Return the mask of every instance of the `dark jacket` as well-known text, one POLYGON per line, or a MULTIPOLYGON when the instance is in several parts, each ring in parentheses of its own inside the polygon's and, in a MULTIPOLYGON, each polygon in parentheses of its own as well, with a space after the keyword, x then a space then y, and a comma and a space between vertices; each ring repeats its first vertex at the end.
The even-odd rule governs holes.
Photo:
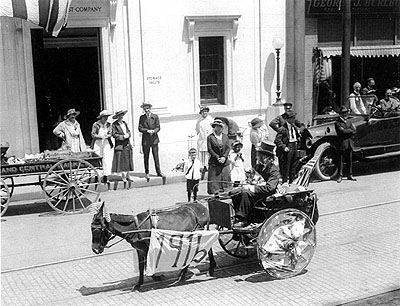
MULTIPOLYGON (((92 149, 94 148, 94 144, 97 139, 102 139, 102 138, 98 136, 99 130, 101 126, 101 125, 100 121, 97 121, 93 124, 91 133, 92 139, 92 141, 90 147, 92 149)), ((108 132, 107 133, 107 139, 109 143, 111 148, 113 148, 113 144, 111 138, 112 134, 112 130, 111 123, 107 122, 106 124, 108 132)))
MULTIPOLYGON (((274 131, 278 132, 279 128, 283 126, 287 121, 287 115, 286 113, 282 113, 284 114, 278 116, 271 121, 269 125, 274 131)), ((299 120, 295 119, 294 125, 299 128, 301 127, 305 127, 304 123, 300 122, 299 120)))
POLYGON ((255 193, 260 193, 268 195, 271 195, 275 193, 279 180, 281 177, 279 170, 277 166, 273 164, 263 169, 263 165, 257 164, 257 165, 255 170, 262 176, 266 183, 265 185, 255 185, 255 193))
POLYGON ((112 136, 114 137, 115 141, 115 146, 114 150, 117 151, 121 151, 126 146, 132 147, 131 146, 129 139, 131 137, 131 133, 125 121, 123 121, 123 124, 125 124, 126 130, 129 135, 129 138, 124 139, 124 133, 122 129, 118 123, 118 121, 116 121, 112 123, 112 136))
MULTIPOLYGON (((288 145, 289 144, 290 134, 288 124, 286 121, 283 126, 279 128, 274 142, 277 146, 276 151, 277 156, 279 156, 283 154, 285 149, 288 145)), ((300 134, 296 127, 294 127, 294 130, 296 134, 297 142, 300 140, 300 134)))
POLYGON ((354 137, 356 133, 356 130, 354 125, 350 120, 346 119, 343 118, 339 116, 339 117, 335 123, 335 129, 338 136, 338 149, 341 150, 346 150, 350 148, 353 150, 354 148, 354 137))
POLYGON ((214 134, 214 132, 207 137, 207 145, 208 151, 210 155, 209 162, 209 164, 215 165, 219 165, 224 166, 229 164, 228 157, 230 149, 229 140, 227 135, 226 134, 222 134, 222 143, 221 145, 219 144, 217 139, 214 134), (225 157, 225 159, 226 159, 224 164, 220 164, 217 159, 221 157, 225 157))
POLYGON ((159 142, 158 132, 160 131, 160 123, 158 115, 151 113, 149 118, 147 118, 146 114, 141 115, 139 119, 139 127, 138 125, 139 132, 143 133, 142 136, 142 145, 145 146, 149 146, 158 144, 159 142), (146 131, 153 130, 156 132, 152 134, 150 134, 146 131))

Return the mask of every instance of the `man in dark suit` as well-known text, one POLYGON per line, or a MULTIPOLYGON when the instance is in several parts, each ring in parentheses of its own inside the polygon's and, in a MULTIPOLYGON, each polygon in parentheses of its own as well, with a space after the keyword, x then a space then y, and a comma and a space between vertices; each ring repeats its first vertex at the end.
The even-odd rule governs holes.
POLYGON ((257 152, 257 161, 256 170, 262 177, 265 180, 265 184, 259 185, 244 185, 242 189, 239 189, 239 193, 235 189, 231 192, 231 196, 234 208, 236 212, 235 221, 233 226, 239 228, 247 226, 251 220, 248 220, 251 208, 253 208, 256 202, 269 196, 275 193, 280 178, 280 174, 278 168, 274 163, 274 152, 273 152, 275 145, 271 142, 262 142, 260 146, 256 148, 257 152))
POLYGON ((295 124, 296 119, 294 111, 290 110, 286 114, 286 121, 283 125, 278 131, 275 139, 275 143, 277 146, 276 152, 279 162, 279 166, 282 177, 283 183, 292 183, 296 175, 296 169, 298 161, 297 156, 297 144, 300 138, 300 134, 295 124))
POLYGON ((166 181, 166 177, 162 173, 160 168, 159 155, 158 145, 159 141, 158 133, 160 130, 160 124, 159 117, 151 112, 152 105, 149 103, 144 103, 140 106, 143 108, 144 114, 140 116, 138 129, 142 134, 142 146, 144 157, 145 176, 148 182, 149 180, 149 162, 150 148, 152 151, 157 176, 162 177, 164 185, 166 181))
MULTIPOLYGON (((290 111, 292 111, 293 104, 288 102, 287 102, 283 104, 284 108, 284 113, 278 116, 271 121, 269 125, 275 132, 278 132, 279 128, 283 126, 285 123, 287 119, 287 113, 290 111)), ((297 127, 300 129, 301 133, 302 131, 305 127, 304 123, 303 123, 296 119, 294 123, 296 127, 297 127)))
POLYGON ((347 118, 349 110, 344 106, 342 106, 339 111, 339 116, 335 124, 335 128, 338 138, 339 167, 339 176, 337 180, 339 184, 342 180, 343 174, 343 170, 344 158, 348 168, 348 180, 356 181, 352 174, 352 156, 354 148, 354 136, 356 133, 356 129, 353 123, 347 118))

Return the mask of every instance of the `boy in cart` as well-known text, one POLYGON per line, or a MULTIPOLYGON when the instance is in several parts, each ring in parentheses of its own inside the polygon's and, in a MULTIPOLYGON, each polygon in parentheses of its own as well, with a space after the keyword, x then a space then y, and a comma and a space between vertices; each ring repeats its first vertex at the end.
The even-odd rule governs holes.
POLYGON ((186 179, 186 185, 188 202, 192 201, 191 200, 192 193, 193 191, 193 201, 197 200, 198 185, 201 177, 201 163, 200 161, 197 157, 197 151, 195 148, 191 148, 188 152, 188 160, 185 161, 184 166, 184 171, 186 179))

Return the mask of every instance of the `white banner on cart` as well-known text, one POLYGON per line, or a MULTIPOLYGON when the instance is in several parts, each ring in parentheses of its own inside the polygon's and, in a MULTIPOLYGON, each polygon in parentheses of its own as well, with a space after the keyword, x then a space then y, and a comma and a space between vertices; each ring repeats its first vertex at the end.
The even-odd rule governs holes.
POLYGON ((151 239, 147 258, 146 275, 152 275, 156 273, 179 270, 189 265, 195 266, 204 259, 215 241, 217 241, 219 234, 217 230, 206 230, 190 232, 186 232, 154 229, 151 232, 151 239))

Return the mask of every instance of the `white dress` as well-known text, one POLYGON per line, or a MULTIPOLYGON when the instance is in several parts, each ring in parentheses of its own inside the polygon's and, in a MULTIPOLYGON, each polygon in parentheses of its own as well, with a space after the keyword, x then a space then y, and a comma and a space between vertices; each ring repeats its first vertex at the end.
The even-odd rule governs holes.
MULTIPOLYGON (((111 147, 108 139, 96 139, 96 140, 93 147, 94 151, 97 155, 104 157, 102 158, 103 164, 103 175, 107 176, 111 174, 112 161, 113 157, 113 150, 111 147)), ((102 126, 99 128, 98 135, 100 137, 105 137, 107 134, 108 130, 106 126, 102 126)))
POLYGON ((236 153, 232 149, 229 154, 230 165, 231 171, 231 181, 235 182, 240 181, 238 182, 243 182, 247 179, 246 178, 244 167, 244 163, 243 159, 238 156, 242 154, 241 152, 236 153))

